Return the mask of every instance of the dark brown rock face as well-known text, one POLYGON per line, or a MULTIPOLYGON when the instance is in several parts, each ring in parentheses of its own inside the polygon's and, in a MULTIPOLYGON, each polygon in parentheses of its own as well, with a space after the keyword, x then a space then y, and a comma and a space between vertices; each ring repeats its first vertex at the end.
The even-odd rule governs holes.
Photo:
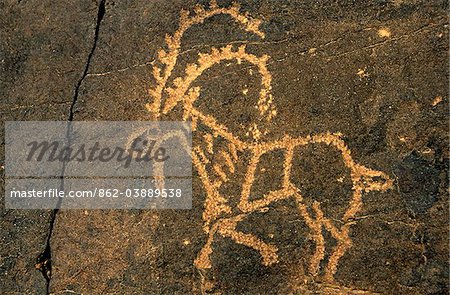
MULTIPOLYGON (((123 121, 132 120, 189 120, 196 123, 193 134, 193 208, 189 210, 6 210, 1 204, 0 292, 6 294, 449 294, 448 232, 448 133, 448 1, 395 0, 391 1, 306 1, 254 0, 235 3, 228 1, 99 1, 3 1, 0 5, 0 89, 3 122, 25 120, 123 121)), ((3 127, 1 157, 4 164, 4 131, 3 127)), ((3 163, 1 189, 5 184, 3 163)))

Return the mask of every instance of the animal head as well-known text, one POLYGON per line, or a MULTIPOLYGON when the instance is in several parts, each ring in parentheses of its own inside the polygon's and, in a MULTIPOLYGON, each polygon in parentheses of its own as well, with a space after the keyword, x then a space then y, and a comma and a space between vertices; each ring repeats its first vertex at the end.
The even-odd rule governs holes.
POLYGON ((255 34, 261 38, 266 37, 260 29, 261 21, 250 17, 247 13, 240 13, 239 5, 235 3, 228 7, 219 7, 215 1, 211 1, 209 7, 196 6, 192 15, 186 10, 181 11, 179 26, 176 32, 172 35, 166 35, 166 48, 158 50, 157 65, 153 65, 153 76, 156 84, 148 91, 154 102, 147 104, 148 111, 153 115, 154 119, 160 119, 161 115, 168 114, 178 105, 182 105, 183 115, 182 120, 193 121, 193 131, 199 122, 211 128, 215 134, 230 136, 227 126, 223 126, 213 114, 206 114, 195 107, 195 103, 201 94, 201 87, 193 85, 197 78, 208 69, 225 61, 233 61, 239 64, 243 61, 249 63, 257 69, 261 77, 259 96, 255 106, 259 117, 257 122, 252 122, 248 129, 247 135, 255 140, 259 140, 261 136, 265 134, 266 130, 260 130, 263 122, 269 122, 276 114, 273 100, 271 83, 272 77, 267 67, 268 55, 257 56, 247 52, 245 45, 235 48, 230 44, 220 48, 212 47, 209 53, 199 53, 197 61, 185 67, 184 74, 178 77, 172 77, 180 53, 181 41, 183 34, 194 25, 203 23, 206 19, 219 14, 227 14, 246 31, 255 34))

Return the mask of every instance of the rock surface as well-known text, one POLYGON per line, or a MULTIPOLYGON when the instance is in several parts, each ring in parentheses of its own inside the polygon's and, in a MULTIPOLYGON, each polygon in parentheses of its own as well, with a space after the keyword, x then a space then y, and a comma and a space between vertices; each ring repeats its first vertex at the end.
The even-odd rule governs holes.
MULTIPOLYGON (((318 218, 314 203, 319 202, 325 218, 336 228, 349 227, 348 240, 351 245, 340 258, 331 279, 327 274, 327 266, 339 241, 325 226, 314 234, 292 197, 269 205, 264 209, 251 211, 237 226, 236 231, 258 239, 277 248, 277 263, 265 266, 260 252, 223 234, 215 234, 209 268, 202 268, 195 262, 207 242, 204 217, 207 195, 197 172, 193 174, 193 210, 59 210, 52 224, 53 212, 2 210, 1 281, 0 290, 5 294, 197 294, 205 293, 234 294, 448 294, 448 37, 447 1, 441 1, 342 1, 256 1, 241 1, 240 13, 262 21, 258 29, 266 34, 263 39, 229 16, 217 15, 189 28, 183 36, 178 61, 171 77, 184 76, 187 65, 198 61, 198 53, 211 53, 211 48, 231 45, 234 52, 243 44, 247 52, 258 57, 268 55, 267 66, 271 79, 271 92, 276 112, 270 123, 263 123, 257 106, 263 77, 254 63, 234 59, 226 60, 204 71, 193 83, 202 89, 195 105, 202 112, 213 116, 239 138, 251 138, 254 123, 260 127, 259 141, 274 141, 287 134, 294 138, 325 133, 339 133, 354 162, 384 173, 394 182, 390 189, 366 192, 362 196, 361 209, 348 220, 344 216, 352 198, 352 179, 340 153, 326 145, 312 145, 295 151, 291 172, 292 183, 301 190, 310 217, 318 218), (45 251, 48 237, 52 267, 49 283, 35 267, 37 257, 45 251), (318 235, 323 236, 325 244, 317 273, 311 273, 311 262, 316 255, 318 235)), ((167 48, 165 36, 177 30, 182 9, 189 11, 192 18, 197 2, 207 9, 212 9, 207 1, 105 1, 59 1, 57 5, 46 1, 1 2, 0 77, 2 102, 2 121, 13 120, 151 120, 155 117, 144 105, 153 102, 148 90, 156 84, 152 68, 161 65, 158 50, 167 48)), ((283 153, 274 151, 260 161, 252 193, 254 198, 278 188, 282 183, 283 153)), ((248 156, 244 152, 223 192, 235 212, 248 156)), ((181 120, 180 108, 176 108, 162 119, 181 120)), ((219 7, 231 7, 231 1, 218 1, 219 7)), ((194 136, 194 145, 203 138, 194 136)))
POLYGON ((38 269, 44 253, 46 249, 52 217, 52 212, 48 210, 4 210, 4 121, 16 121, 67 120, 73 100, 73 93, 84 66, 91 47, 97 5, 91 1, 82 1, 75 3, 67 1, 55 3, 51 1, 1 1, 0 9, 0 87, 2 126, 0 130, 2 141, 0 152, 2 176, 0 186, 2 193, 0 228, 1 233, 0 260, 0 289, 2 294, 47 294, 47 281, 38 269))

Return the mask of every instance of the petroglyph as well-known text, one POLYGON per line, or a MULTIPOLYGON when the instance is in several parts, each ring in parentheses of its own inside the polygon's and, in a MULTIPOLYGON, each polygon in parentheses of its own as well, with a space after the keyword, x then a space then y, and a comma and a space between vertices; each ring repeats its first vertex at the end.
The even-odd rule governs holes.
POLYGON ((209 7, 196 6, 193 15, 182 9, 178 30, 172 35, 166 35, 166 48, 158 51, 158 60, 153 69, 153 74, 156 84, 148 91, 153 101, 145 106, 156 120, 173 110, 175 106, 181 105, 183 113, 182 120, 192 121, 192 130, 199 135, 199 141, 193 142, 192 159, 206 193, 203 215, 203 227, 208 239, 193 264, 199 269, 208 269, 212 267, 211 255, 214 250, 214 240, 217 235, 229 238, 235 242, 246 246, 258 251, 262 258, 262 263, 267 266, 278 262, 277 246, 265 242, 253 234, 238 231, 236 226, 254 212, 267 212, 271 204, 287 199, 295 200, 298 213, 305 221, 311 232, 316 245, 315 252, 310 260, 309 271, 314 277, 319 274, 320 264, 325 256, 325 240, 322 231, 327 230, 337 242, 324 270, 326 280, 331 282, 338 266, 339 261, 352 244, 349 233, 353 218, 361 209, 363 205, 362 194, 372 191, 384 191, 392 187, 392 181, 385 173, 368 168, 355 162, 340 133, 326 133, 297 137, 286 135, 280 139, 266 139, 267 132, 259 127, 261 122, 270 122, 277 113, 272 94, 272 78, 267 65, 268 55, 257 56, 246 51, 245 45, 234 48, 232 44, 219 48, 211 48, 210 53, 200 53, 196 63, 187 65, 183 75, 179 77, 171 77, 179 55, 182 36, 191 26, 203 23, 206 19, 218 14, 227 14, 244 30, 263 38, 264 34, 259 27, 262 21, 251 18, 247 13, 241 13, 238 3, 226 8, 219 7, 215 1, 211 1, 209 7), (208 69, 224 61, 248 62, 258 70, 261 78, 259 96, 255 106, 259 114, 259 122, 253 122, 248 129, 248 138, 242 139, 231 132, 212 115, 204 113, 194 105, 201 92, 201 87, 192 85, 194 81, 208 69), (324 215, 320 202, 315 201, 309 209, 303 199, 301 187, 296 187, 293 183, 291 173, 294 154, 301 147, 315 144, 326 145, 340 152, 344 164, 349 170, 352 183, 352 195, 342 220, 338 223, 324 215), (280 150, 283 155, 282 187, 251 200, 251 191, 262 156, 280 150), (237 208, 232 207, 229 203, 228 197, 220 193, 220 189, 236 172, 237 164, 244 161, 243 153, 250 155, 241 187, 237 208), (226 143, 225 147, 215 145, 218 139, 226 143), (199 124, 203 127, 200 132, 199 124))

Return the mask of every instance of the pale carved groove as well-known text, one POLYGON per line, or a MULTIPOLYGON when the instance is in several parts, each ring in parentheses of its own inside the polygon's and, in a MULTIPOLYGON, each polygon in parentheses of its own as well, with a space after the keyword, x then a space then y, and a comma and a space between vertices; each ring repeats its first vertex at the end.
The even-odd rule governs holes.
POLYGON ((220 235, 258 251, 262 258, 262 263, 268 266, 278 262, 277 246, 264 242, 253 234, 240 232, 236 229, 238 224, 253 212, 266 212, 269 204, 290 198, 296 201, 298 211, 311 231, 317 248, 310 260, 309 272, 314 276, 318 275, 320 264, 325 255, 325 241, 321 229, 327 230, 337 242, 324 271, 326 280, 332 281, 340 259, 352 245, 349 232, 353 219, 363 206, 362 194, 371 191, 384 191, 392 187, 392 181, 387 174, 362 166, 353 160, 350 150, 342 139, 340 133, 325 133, 293 138, 287 135, 277 140, 268 140, 260 137, 266 134, 259 130, 255 123, 250 129, 253 139, 248 142, 241 140, 213 117, 200 111, 193 105, 201 91, 200 87, 191 87, 192 83, 205 71, 225 60, 246 61, 257 68, 261 76, 261 87, 257 106, 261 121, 269 121, 277 114, 272 97, 271 75, 267 67, 268 55, 258 56, 246 52, 245 45, 234 49, 231 44, 221 48, 212 48, 210 53, 200 53, 197 62, 186 66, 184 76, 173 78, 173 85, 168 85, 180 51, 181 39, 185 31, 195 24, 200 24, 209 17, 219 14, 228 14, 245 30, 264 38, 264 33, 259 30, 260 21, 240 12, 239 5, 235 4, 227 8, 218 7, 215 1, 211 1, 208 9, 197 5, 192 16, 185 10, 181 11, 179 28, 174 34, 166 36, 167 50, 161 49, 157 55, 161 66, 154 66, 153 73, 156 84, 149 92, 153 101, 145 107, 157 118, 169 112, 178 104, 182 105, 184 114, 182 120, 192 121, 194 133, 198 124, 204 124, 212 131, 202 137, 205 150, 200 143, 193 143, 192 160, 203 184, 206 195, 203 214, 204 230, 207 235, 207 240, 194 263, 198 269, 208 269, 212 267, 211 256, 214 250, 214 236, 220 235), (291 181, 291 174, 293 157, 296 148, 313 144, 321 144, 329 146, 340 152, 344 165, 349 169, 353 192, 339 229, 332 220, 326 217, 320 207, 320 203, 315 201, 311 207, 314 217, 308 211, 301 194, 301 189, 296 187, 291 181), (284 155, 284 163, 282 188, 268 193, 254 201, 249 200, 252 186, 256 176, 256 168, 264 154, 281 150, 284 155), (244 178, 237 208, 233 208, 227 203, 227 198, 219 193, 220 186, 229 180, 228 175, 235 173, 236 165, 239 161, 239 153, 247 152, 251 155, 244 178), (214 140, 217 136, 228 141, 227 150, 214 151, 214 140), (207 154, 219 153, 220 157, 213 163, 209 160, 207 154), (207 171, 210 166, 219 180, 214 181, 213 176, 207 171))

